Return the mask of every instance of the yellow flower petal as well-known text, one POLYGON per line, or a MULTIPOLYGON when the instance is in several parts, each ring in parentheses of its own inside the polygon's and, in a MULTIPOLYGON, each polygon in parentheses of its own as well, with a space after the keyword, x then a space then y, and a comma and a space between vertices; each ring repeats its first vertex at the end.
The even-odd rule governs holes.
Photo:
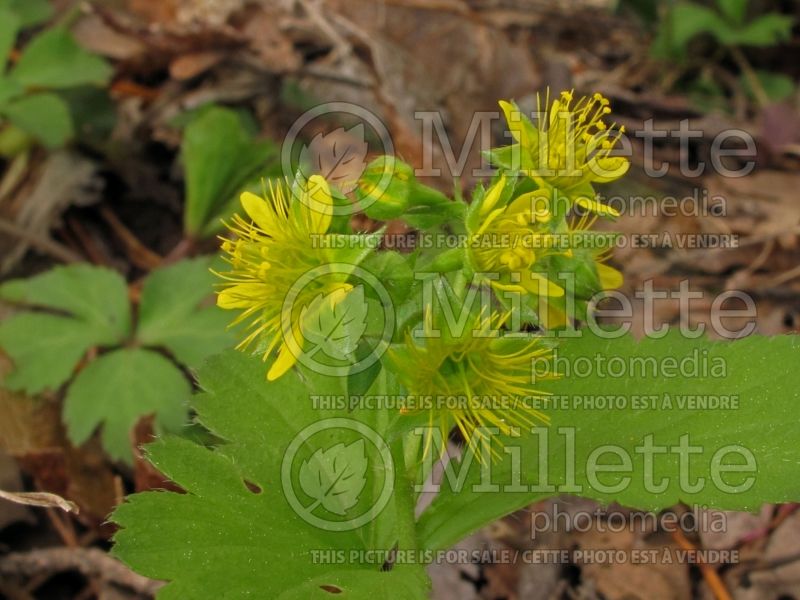
POLYGON ((283 375, 292 367, 296 364, 297 358, 287 344, 284 342, 279 350, 277 358, 270 368, 267 374, 267 380, 274 381, 283 375))
POLYGON ((326 180, 321 175, 311 175, 303 192, 301 210, 308 229, 309 233, 322 234, 326 233, 331 224, 333 212, 333 202, 329 186, 326 180))
POLYGON ((584 197, 580 197, 575 200, 576 204, 586 209, 603 216, 608 216, 619 217, 620 215, 619 211, 608 205, 605 205, 596 200, 584 197))
POLYGON ((513 201, 510 207, 510 211, 513 212, 518 210, 529 209, 532 217, 535 221, 543 223, 549 222, 552 216, 550 211, 551 195, 548 190, 536 190, 521 195, 513 201))
POLYGON ((621 287, 624 281, 622 273, 616 269, 602 263, 596 263, 596 268, 598 277, 603 290, 609 290, 621 287))
POLYGON ((497 203, 505 187, 506 181, 505 175, 501 175, 500 179, 486 192, 483 198, 479 213, 483 217, 487 215, 494 207, 497 203))
POLYGON ((519 293, 523 294, 528 292, 523 286, 518 284, 504 283, 492 280, 490 283, 492 287, 498 290, 506 292, 519 293))
POLYGON ((587 166, 592 174, 591 180, 597 183, 605 183, 613 181, 623 176, 630 169, 630 163, 627 158, 619 156, 603 156, 596 157, 589 161, 587 166))
POLYGON ((263 288, 262 284, 252 283, 245 283, 232 286, 221 291, 217 297, 217 306, 224 309, 249 308, 256 302, 263 293, 263 288))
POLYGON ((241 194, 240 199, 243 208, 252 221, 261 229, 268 232, 275 229, 274 213, 270 209, 265 200, 254 194, 246 191, 241 194))

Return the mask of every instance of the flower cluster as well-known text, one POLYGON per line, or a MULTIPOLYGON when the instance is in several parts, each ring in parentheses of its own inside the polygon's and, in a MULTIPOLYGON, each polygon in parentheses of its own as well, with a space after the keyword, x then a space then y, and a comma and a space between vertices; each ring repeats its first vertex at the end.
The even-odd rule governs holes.
MULTIPOLYGON (((234 240, 224 240, 221 246, 231 270, 218 274, 224 281, 218 294, 218 307, 242 311, 232 324, 245 323, 246 335, 237 347, 243 350, 253 347, 265 360, 277 354, 266 376, 271 380, 277 379, 296 363, 297 357, 290 343, 299 336, 297 314, 289 317, 294 329, 288 334, 282 324, 287 320, 283 312, 285 298, 296 282, 310 270, 337 261, 336 249, 321 245, 311 245, 311 235, 326 235, 331 224, 333 204, 328 184, 321 176, 310 176, 298 200, 292 203, 293 191, 287 182, 271 182, 261 198, 248 191, 242 194, 240 200, 247 219, 236 214, 229 228, 235 236, 234 240)), ((318 294, 325 294, 336 300, 341 300, 350 285, 340 279, 316 280, 301 290, 303 297, 295 306, 308 305, 318 294)))
MULTIPOLYGON (((552 351, 539 336, 517 336, 501 335, 510 315, 484 312, 475 314, 466 325, 467 335, 456 335, 442 323, 437 323, 432 312, 427 311, 422 328, 416 336, 406 332, 405 344, 394 347, 389 355, 400 381, 411 398, 426 400, 427 426, 439 430, 441 440, 445 440, 449 431, 455 426, 474 452, 479 453, 481 442, 490 438, 486 432, 493 428, 502 435, 510 435, 548 421, 538 406, 547 394, 534 387, 531 375, 532 361, 541 361, 545 366, 552 355, 552 351)), ((540 380, 555 377, 540 365, 537 370, 540 380)), ((419 409, 403 408, 404 415, 418 413, 419 409)), ((429 435, 425 453, 430 451, 433 438, 429 435)), ((489 441, 488 448, 493 456, 498 454, 489 441)))
MULTIPOLYGON (((460 403, 406 407, 404 414, 426 413, 428 424, 444 436, 455 427, 474 450, 487 427, 509 436, 515 427, 528 428, 547 419, 532 400, 542 400, 547 393, 532 384, 532 362, 549 359, 553 347, 538 334, 543 330, 569 327, 586 317, 590 299, 596 292, 619 287, 622 274, 606 264, 610 254, 609 234, 591 230, 598 217, 616 217, 619 213, 598 201, 592 185, 615 180, 628 170, 628 160, 613 153, 625 128, 604 122, 611 109, 600 93, 574 100, 572 92, 563 92, 551 103, 548 93, 532 121, 512 102, 500 101, 514 144, 489 151, 498 172, 487 187, 477 186, 470 204, 451 200, 415 180, 412 168, 393 157, 375 159, 381 174, 391 178, 390 194, 373 198, 366 213, 373 218, 399 218, 419 229, 466 231, 464 246, 452 249, 421 248, 410 254, 390 253, 374 244, 354 245, 321 242, 318 238, 341 236, 349 243, 360 238, 346 218, 332 233, 334 193, 323 178, 314 174, 308 180, 271 184, 262 197, 246 192, 240 197, 245 216, 237 216, 229 227, 235 238, 222 244, 230 269, 224 273, 217 305, 240 311, 235 323, 247 323, 240 349, 251 349, 270 362, 268 380, 279 378, 298 361, 310 318, 317 351, 338 343, 348 348, 343 357, 364 342, 347 338, 366 335, 367 321, 363 286, 358 288, 347 269, 306 286, 287 310, 286 298, 305 274, 330 264, 370 264, 387 283, 396 313, 404 316, 403 324, 395 329, 382 365, 395 373, 396 391, 414 397, 463 399, 460 403), (455 329, 429 295, 420 294, 412 273, 404 279, 402 272, 425 271, 425 264, 444 279, 454 301, 470 318, 455 329), (476 278, 493 298, 489 306, 472 307, 469 292, 476 278), (339 309, 346 300, 353 306, 339 309)), ((371 183, 372 171, 368 168, 355 188, 354 207, 371 183)))
POLYGON ((491 151, 491 158, 503 168, 487 190, 478 189, 465 223, 472 240, 468 254, 470 266, 479 274, 486 274, 501 303, 507 304, 508 294, 522 294, 529 314, 536 314, 536 325, 546 329, 555 329, 574 324, 575 320, 586 316, 587 301, 596 292, 617 287, 622 283, 619 272, 605 264, 610 253, 596 243, 596 233, 589 228, 595 221, 586 215, 586 211, 605 217, 620 216, 615 209, 596 200, 593 184, 612 181, 622 176, 629 168, 628 159, 611 154, 625 129, 606 124, 603 118, 610 112, 608 100, 599 94, 574 100, 572 92, 562 92, 559 98, 549 104, 549 93, 544 102, 537 98, 536 123, 522 113, 513 102, 500 101, 515 144, 491 151))

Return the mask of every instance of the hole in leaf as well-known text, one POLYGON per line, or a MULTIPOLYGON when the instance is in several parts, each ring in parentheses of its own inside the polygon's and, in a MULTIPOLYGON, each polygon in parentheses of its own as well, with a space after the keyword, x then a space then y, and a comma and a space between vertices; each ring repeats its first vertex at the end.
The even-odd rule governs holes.
POLYGON ((320 586, 321 589, 331 594, 339 594, 343 592, 343 590, 335 585, 330 585, 326 584, 320 586))
POLYGON ((260 486, 248 480, 243 480, 244 484, 247 488, 248 490, 254 494, 261 494, 263 490, 260 486))

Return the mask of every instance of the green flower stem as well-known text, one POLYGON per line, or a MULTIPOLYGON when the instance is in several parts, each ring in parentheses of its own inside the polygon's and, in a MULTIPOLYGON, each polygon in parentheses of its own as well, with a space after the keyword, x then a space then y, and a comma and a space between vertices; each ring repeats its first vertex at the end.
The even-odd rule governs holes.
POLYGON ((392 455, 395 465, 395 477, 394 498, 396 514, 397 548, 403 550, 415 549, 419 547, 416 533, 415 512, 415 495, 413 489, 413 480, 409 475, 408 468, 405 462, 404 438, 400 438, 392 444, 392 455))
MULTIPOLYGON (((395 508, 395 530, 397 534, 397 548, 405 550, 418 548, 418 542, 416 534, 415 511, 415 496, 413 490, 415 462, 414 457, 415 453, 407 457, 405 435, 391 443, 391 452, 395 470, 394 492, 393 492, 395 508)), ((387 369, 381 369, 377 379, 376 393, 385 396, 391 393, 387 369)))

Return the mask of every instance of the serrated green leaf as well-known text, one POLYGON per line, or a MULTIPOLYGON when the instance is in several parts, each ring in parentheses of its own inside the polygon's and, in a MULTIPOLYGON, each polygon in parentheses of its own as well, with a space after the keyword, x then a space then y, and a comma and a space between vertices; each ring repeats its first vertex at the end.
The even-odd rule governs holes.
POLYGON ((0 345, 14 362, 15 370, 4 379, 3 384, 11 389, 24 390, 32 394, 47 390, 55 390, 70 378, 75 367, 87 350, 96 343, 95 333, 86 327, 85 322, 73 318, 55 315, 32 313, 22 313, 11 317, 0 323, 0 345))
POLYGON ((213 305, 200 308, 201 302, 209 299, 213 292, 214 275, 209 270, 211 262, 208 258, 190 259, 153 271, 144 282, 139 309, 139 321, 135 339, 146 346, 164 346, 181 362, 190 366, 197 366, 207 357, 231 346, 234 339, 228 328, 230 317, 222 310, 213 305))
POLYGON ((366 483, 365 473, 368 465, 363 438, 346 445, 342 443, 336 444, 327 449, 319 448, 306 460, 300 465, 299 480, 302 490, 329 511, 343 517, 347 511, 357 504, 358 498, 366 483))
POLYGON ((0 299, 29 307, 46 309, 68 314, 22 313, 7 320, 0 326, 0 344, 12 358, 16 370, 5 380, 7 385, 33 393, 48 389, 56 389, 70 377, 74 368, 83 355, 90 347, 115 345, 125 340, 130 330, 130 313, 125 280, 112 270, 86 265, 73 265, 54 269, 32 278, 8 281, 0 286, 0 299))
POLYGON ((446 547, 482 525, 536 500, 563 492, 647 510, 659 510, 681 502, 728 510, 756 510, 763 503, 797 500, 796 482, 800 476, 800 454, 794 441, 797 402, 800 398, 800 376, 785 368, 787 357, 798 355, 800 339, 792 335, 772 338, 752 337, 729 343, 685 339, 672 335, 660 340, 650 339, 637 343, 630 339, 604 340, 585 334, 580 338, 564 340, 559 348, 560 366, 593 363, 637 365, 619 376, 574 375, 541 385, 557 398, 565 397, 570 405, 544 411, 551 415, 551 425, 540 433, 547 444, 545 467, 539 466, 539 436, 530 434, 504 440, 507 447, 519 447, 522 490, 501 487, 515 484, 510 454, 492 468, 491 481, 501 486, 498 492, 480 491, 481 472, 475 463, 469 469, 463 489, 455 494, 447 483, 418 521, 423 545, 432 548, 446 547), (750 476, 742 473, 726 475, 728 490, 715 482, 711 465, 718 452, 730 445, 752 453, 757 464, 752 487, 731 491, 750 476), (630 481, 618 491, 607 491, 626 475, 596 472, 588 460, 593 451, 612 444, 631 457, 630 481), (667 485, 656 494, 645 479, 643 444, 648 435, 656 447, 667 447, 671 451, 654 457, 652 481, 667 485), (736 409, 706 409, 688 406, 691 397, 737 398, 736 409), (668 378, 665 371, 640 372, 642 364, 653 364, 684 364, 697 372, 668 378), (585 400, 599 397, 627 399, 625 405, 593 411, 585 400), (700 450, 690 455, 688 468, 679 467, 680 453, 676 451, 684 435, 689 445, 700 450), (654 406, 632 404, 635 396, 655 396, 654 406), (684 475, 693 486, 702 477, 704 484, 696 490, 680 482, 684 475), (566 469, 565 456, 574 449, 575 460, 568 461, 573 470, 566 469), (547 483, 554 487, 547 490, 530 488, 547 483), (567 435, 574 435, 574 444, 567 442, 567 435), (564 426, 570 433, 558 432, 564 426))
POLYGON ((339 595, 350 600, 373 600, 377 597, 401 600, 427 598, 428 580, 424 567, 416 565, 398 568, 385 572, 364 569, 356 570, 334 570, 313 579, 290 591, 279 595, 277 600, 302 600, 311 599, 330 600, 330 595, 339 595))
POLYGON ((27 279, 13 280, 0 285, 0 300, 31 306, 67 312, 84 322, 86 327, 91 330, 96 344, 109 345, 123 341, 129 334, 131 321, 126 282, 117 272, 105 268, 80 264, 59 267, 27 279))
POLYGON ((108 353, 94 360, 78 374, 67 392, 64 407, 64 419, 70 439, 78 446, 89 438, 97 427, 102 426, 102 442, 109 455, 118 460, 131 461, 131 431, 140 417, 155 413, 157 426, 162 429, 175 431, 187 422, 187 402, 191 392, 190 385, 181 371, 167 359, 155 352, 136 348, 125 348, 108 353))
POLYGON ((53 89, 67 88, 82 85, 105 85, 112 74, 112 69, 103 59, 84 50, 66 29, 56 28, 44 32, 34 38, 24 49, 22 55, 8 75, 26 86, 53 89))
POLYGON ((219 219, 221 213, 237 193, 252 179, 267 169, 268 161, 275 151, 273 145, 269 142, 254 140, 237 113, 229 109, 214 107, 203 112, 186 127, 181 152, 186 182, 186 206, 184 216, 184 227, 187 232, 197 235, 204 231, 209 224, 219 219))
POLYGON ((7 102, 2 108, 2 112, 12 123, 32 136, 38 141, 48 148, 54 148, 62 146, 74 135, 72 120, 67 104, 57 95, 48 93, 38 93, 32 95, 24 96, 7 102))
MULTIPOLYGON (((333 567, 313 558, 317 552, 391 548, 397 540, 390 503, 379 516, 383 535, 378 535, 370 524, 353 531, 325 531, 304 521, 290 505, 282 485, 281 465, 290 442, 305 428, 329 417, 369 418, 372 427, 380 429, 375 411, 359 414, 312 404, 312 393, 324 397, 344 394, 342 379, 291 371, 273 383, 264 381, 261 359, 232 351, 213 358, 200 371, 200 383, 206 393, 194 399, 201 423, 227 442, 212 450, 175 438, 151 446, 151 459, 158 469, 186 490, 186 494, 151 492, 132 496, 112 517, 123 528, 116 534, 114 554, 143 574, 171 582, 159 592, 158 599, 203 600, 207 598, 328 598, 331 592, 321 586, 331 586, 345 597, 366 599, 382 589, 393 590, 391 597, 411 600, 425 596, 428 583, 422 567, 399 565, 386 574, 378 565, 360 564, 358 560, 333 567)), ((340 432, 326 431, 304 440, 303 458, 310 458, 319 448, 328 449, 340 443, 350 445, 357 438, 343 439, 340 432)), ((372 500, 376 483, 386 474, 371 462, 364 473, 368 480, 353 511, 372 500)))

